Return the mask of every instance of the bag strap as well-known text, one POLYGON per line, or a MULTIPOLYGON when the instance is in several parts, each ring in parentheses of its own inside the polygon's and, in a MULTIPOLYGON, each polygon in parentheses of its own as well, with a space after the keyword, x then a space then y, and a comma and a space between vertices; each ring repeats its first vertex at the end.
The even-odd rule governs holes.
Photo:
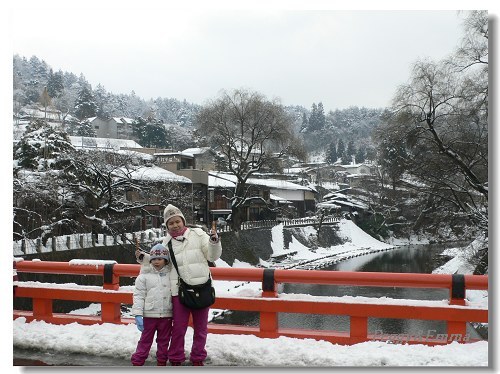
POLYGON ((178 274, 178 277, 181 278, 180 275, 176 261, 172 246, 171 239, 168 243, 168 246, 170 254, 171 260, 178 274))
MULTIPOLYGON (((167 243, 168 246, 171 259, 171 260, 178 274, 179 279, 183 280, 182 279, 179 272, 175 257, 172 246, 171 241, 171 240, 167 243)), ((212 279, 210 270, 209 273, 209 279, 212 279)))

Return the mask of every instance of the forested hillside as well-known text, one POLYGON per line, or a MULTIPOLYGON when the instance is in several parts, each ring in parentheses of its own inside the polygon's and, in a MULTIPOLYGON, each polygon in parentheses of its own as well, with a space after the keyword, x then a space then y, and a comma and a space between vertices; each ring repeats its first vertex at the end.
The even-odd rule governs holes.
MULTIPOLYGON (((195 117, 201 108, 199 104, 173 98, 162 97, 146 99, 136 96, 132 86, 129 94, 108 92, 102 84, 91 85, 82 72, 78 77, 75 73, 59 70, 55 71, 49 63, 34 56, 28 57, 13 55, 13 111, 15 115, 26 106, 34 104, 43 105, 47 104, 60 111, 66 116, 71 115, 81 121, 85 118, 97 116, 104 118, 116 117, 139 118, 151 118, 164 125, 182 139, 172 142, 182 148, 199 145, 195 134, 193 134, 195 117)), ((357 154, 356 160, 361 162, 366 158, 375 160, 375 151, 371 136, 372 131, 380 122, 381 109, 359 108, 355 106, 342 110, 331 108, 325 115, 322 103, 313 103, 310 109, 298 105, 285 107, 286 111, 294 118, 294 132, 303 140, 305 148, 310 154, 322 154, 321 162, 331 159, 333 145, 338 158, 342 157, 343 150, 351 143, 349 153, 344 156, 350 163, 352 154, 357 154)), ((77 134, 79 123, 68 128, 70 135, 89 135, 77 134)))

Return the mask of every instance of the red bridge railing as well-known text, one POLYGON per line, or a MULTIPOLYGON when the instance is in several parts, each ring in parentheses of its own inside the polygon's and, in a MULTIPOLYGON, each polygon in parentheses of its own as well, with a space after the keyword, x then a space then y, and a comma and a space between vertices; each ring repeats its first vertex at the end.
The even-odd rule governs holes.
MULTIPOLYGON (((488 308, 468 306, 465 299, 466 290, 488 290, 488 277, 480 275, 419 274, 409 273, 356 272, 246 268, 211 268, 214 280, 262 282, 262 297, 243 297, 226 294, 218 296, 213 308, 260 312, 260 325, 256 327, 209 323, 209 332, 220 334, 251 334, 265 338, 275 338, 282 336, 323 340, 341 344, 353 344, 370 340, 387 340, 384 335, 368 333, 368 318, 381 318, 447 321, 447 333, 436 336, 419 337, 409 336, 403 342, 433 345, 446 344, 452 341, 471 342, 466 330, 468 322, 488 322, 488 308), (281 298, 277 291, 277 284, 289 283, 415 288, 441 288, 449 290, 449 303, 437 306, 421 304, 414 305, 384 304, 376 299, 371 303, 363 303, 310 299, 301 300, 281 298), (346 331, 317 330, 279 327, 278 313, 345 315, 350 317, 350 330, 346 331)), ((55 324, 65 324, 75 322, 82 324, 109 323, 124 324, 133 323, 133 319, 121 317, 121 304, 132 304, 132 291, 120 289, 120 277, 136 277, 141 269, 139 264, 84 264, 74 265, 67 262, 21 261, 16 263, 17 273, 34 273, 89 275, 103 276, 103 286, 75 286, 22 282, 18 282, 14 297, 33 299, 33 311, 14 310, 14 318, 25 317, 29 320, 42 320, 55 324), (58 313, 53 312, 53 300, 71 300, 101 303, 101 316, 93 316, 58 313)))

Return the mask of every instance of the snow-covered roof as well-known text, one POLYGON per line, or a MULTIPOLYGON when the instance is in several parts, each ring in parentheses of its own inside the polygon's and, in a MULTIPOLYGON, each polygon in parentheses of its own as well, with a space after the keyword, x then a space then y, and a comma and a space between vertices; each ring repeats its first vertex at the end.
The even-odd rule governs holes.
POLYGON ((182 176, 178 175, 167 170, 154 165, 151 166, 143 166, 139 167, 132 171, 124 169, 123 168, 123 172, 130 176, 133 180, 154 181, 175 182, 180 183, 184 183, 191 184, 192 182, 189 178, 182 176))
POLYGON ((187 153, 186 154, 183 150, 182 152, 162 152, 154 153, 155 156, 179 156, 191 158, 194 158, 193 154, 187 153))
POLYGON ((134 121, 133 119, 124 117, 113 117, 113 120, 115 120, 115 122, 123 124, 124 123, 128 124, 132 124, 134 121))
POLYGON ((285 199, 274 194, 270 194, 270 200, 276 201, 280 203, 293 203, 290 201, 285 199))
MULTIPOLYGON (((275 189, 292 190, 303 190, 316 192, 313 188, 305 186, 282 180, 272 179, 264 179, 250 178, 247 180, 247 184, 252 185, 264 186, 275 189)), ((226 173, 220 172, 209 172, 209 187, 235 187, 237 179, 234 175, 226 173)))
POLYGON ((250 178, 248 181, 249 184, 264 186, 276 189, 292 190, 296 190, 315 191, 312 187, 304 186, 290 182, 282 180, 270 179, 260 179, 250 178))
POLYGON ((286 168, 282 171, 284 171, 284 174, 299 174, 305 171, 308 168, 302 167, 292 167, 290 168, 286 168))
POLYGON ((342 206, 331 202, 322 202, 322 203, 315 204, 317 208, 340 209, 341 207, 342 206))
POLYGON ((78 136, 70 136, 71 144, 76 148, 102 148, 113 149, 117 150, 121 148, 142 148, 142 146, 133 140, 125 139, 103 138, 86 137, 78 136))
POLYGON ((209 172, 208 181, 209 187, 216 188, 235 188, 236 182, 231 179, 227 178, 224 176, 215 175, 211 174, 214 172, 209 172))
POLYGON ((181 152, 184 155, 189 155, 193 156, 198 154, 202 154, 206 152, 211 149, 208 147, 202 147, 198 148, 190 148, 186 149, 181 152))

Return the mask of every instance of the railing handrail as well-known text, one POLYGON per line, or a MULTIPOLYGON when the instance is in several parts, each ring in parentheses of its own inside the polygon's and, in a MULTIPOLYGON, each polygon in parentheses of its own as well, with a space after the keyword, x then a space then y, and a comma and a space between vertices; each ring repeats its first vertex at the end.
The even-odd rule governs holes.
MULTIPOLYGON (((296 283, 309 284, 367 286, 421 288, 445 288, 450 289, 452 285, 452 274, 444 274, 401 273, 379 272, 331 271, 322 270, 273 269, 275 283, 296 283)), ((95 275, 103 275, 105 264, 72 264, 68 262, 42 261, 28 261, 24 260, 17 262, 16 268, 18 272, 54 274, 95 275)), ((263 278, 264 268, 237 268, 215 267, 210 269, 214 280, 232 280, 261 282, 263 278)), ((464 277, 467 289, 488 290, 488 276, 465 274, 464 277)), ((113 268, 114 276, 135 277, 139 274, 140 264, 124 264, 114 263, 113 268)))
MULTIPOLYGON (((447 335, 460 337, 461 341, 466 342, 466 322, 488 322, 488 309, 475 306, 467 308, 465 300, 465 289, 488 290, 488 276, 480 275, 425 274, 403 273, 353 272, 310 270, 295 270, 252 268, 227 268, 217 267, 211 269, 213 278, 217 280, 262 282, 262 297, 242 297, 225 294, 218 297, 213 307, 221 309, 255 311, 260 312, 260 326, 255 327, 209 324, 209 333, 253 334, 260 337, 275 338, 281 336, 320 339, 342 344, 353 344, 377 338, 368 333, 368 317, 383 318, 418 319, 442 320, 447 322, 447 335), (341 300, 315 300, 278 298, 277 287, 279 283, 298 283, 365 286, 434 288, 446 288, 450 290, 449 305, 410 305, 357 302, 346 303, 341 300), (350 316, 350 334, 343 332, 279 328, 278 313, 312 313, 319 314, 344 315, 350 316)), ((36 319, 54 323, 65 323, 76 322, 84 324, 108 322, 115 323, 132 323, 133 319, 121 318, 121 304, 132 304, 132 290, 120 290, 119 277, 136 277, 140 270, 140 264, 119 264, 115 263, 93 264, 39 261, 22 261, 15 263, 17 272, 57 274, 96 275, 103 275, 103 289, 65 288, 44 287, 42 283, 35 286, 18 282, 15 297, 27 297, 33 299, 33 311, 14 311, 14 318, 22 316, 29 320, 36 319), (52 309, 53 299, 101 302, 101 316, 80 316, 72 314, 53 314, 52 309)), ((422 341, 413 338, 405 342, 434 345, 450 343, 437 340, 422 341)))

